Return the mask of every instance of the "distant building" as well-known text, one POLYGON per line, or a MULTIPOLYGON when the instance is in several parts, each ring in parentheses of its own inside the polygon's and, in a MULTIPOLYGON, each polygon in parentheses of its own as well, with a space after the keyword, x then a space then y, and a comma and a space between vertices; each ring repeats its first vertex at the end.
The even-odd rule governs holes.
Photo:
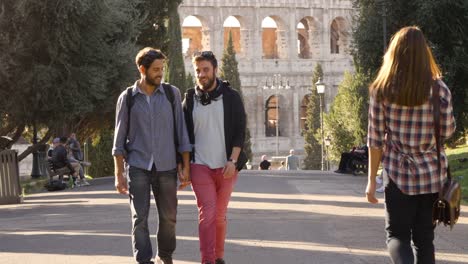
POLYGON ((249 0, 184 0, 179 9, 182 26, 186 70, 194 75, 190 59, 194 51, 213 50, 220 62, 230 30, 236 51, 248 119, 248 125, 252 138, 252 149, 256 157, 262 154, 275 155, 277 146, 276 131, 278 131, 278 147, 280 156, 286 156, 293 147, 299 155, 304 152, 304 140, 301 133, 304 128, 308 96, 311 92, 311 77, 316 64, 320 63, 324 71, 323 81, 326 85, 325 98, 325 106, 327 110, 337 92, 338 85, 342 81, 345 71, 353 71, 352 57, 349 53, 351 38, 353 9, 351 0, 324 1, 320 0, 288 0, 284 1, 270 0, 257 1, 249 0), (280 74, 275 81, 274 74, 280 74))

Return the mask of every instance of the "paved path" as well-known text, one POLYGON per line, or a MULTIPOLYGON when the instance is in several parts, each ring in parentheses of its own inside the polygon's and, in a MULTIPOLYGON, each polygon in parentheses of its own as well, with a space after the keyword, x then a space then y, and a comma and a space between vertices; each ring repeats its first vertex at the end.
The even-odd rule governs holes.
MULTIPOLYGON (((378 206, 365 203, 362 195, 366 178, 317 171, 277 172, 246 171, 241 174, 230 204, 228 234, 226 245, 226 260, 231 264, 273 264, 292 263, 315 264, 335 264, 390 263, 385 250, 384 237, 383 198, 378 206)), ((23 204, 0 206, 0 263, 41 264, 132 263, 130 244, 130 220, 127 199, 113 192, 113 178, 105 178, 93 181, 93 186, 58 192, 37 194, 26 197, 23 204)), ((175 256, 175 263, 186 264, 199 263, 197 231, 197 212, 192 192, 188 189, 179 193, 178 236, 178 246, 175 256)), ((468 207, 463 207, 462 217, 453 232, 443 227, 437 227, 436 242, 438 263, 468 263, 468 207)), ((156 210, 152 207, 153 220, 156 210)), ((156 233, 154 224, 151 233, 156 233)))

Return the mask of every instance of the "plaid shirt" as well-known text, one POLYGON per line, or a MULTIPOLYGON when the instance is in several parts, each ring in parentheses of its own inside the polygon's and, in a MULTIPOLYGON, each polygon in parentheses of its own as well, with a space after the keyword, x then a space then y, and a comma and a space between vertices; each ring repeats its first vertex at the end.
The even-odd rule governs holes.
MULTIPOLYGON (((369 108, 368 147, 383 148, 382 164, 389 177, 399 188, 404 194, 413 195, 439 192, 441 181, 446 178, 448 162, 443 147, 441 151, 441 175, 438 174, 436 141, 434 135, 433 105, 431 100, 422 105, 411 107, 385 102, 377 102, 375 98, 371 95, 369 108)), ((443 82, 439 80, 440 86, 440 134, 442 139, 441 144, 443 144, 443 140, 451 136, 455 129, 455 124, 450 91, 443 82)))

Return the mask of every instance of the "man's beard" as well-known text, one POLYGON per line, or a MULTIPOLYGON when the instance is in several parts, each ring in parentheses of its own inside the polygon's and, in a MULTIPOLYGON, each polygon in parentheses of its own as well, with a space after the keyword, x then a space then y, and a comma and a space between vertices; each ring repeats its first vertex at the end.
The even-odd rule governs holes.
POLYGON ((144 81, 150 85, 157 87, 159 87, 162 81, 162 76, 157 76, 153 78, 146 78, 146 80, 144 81), (157 78, 160 77, 159 79, 157 78))
POLYGON ((214 73, 213 75, 210 79, 210 77, 206 77, 207 81, 205 85, 201 84, 200 80, 197 79, 197 83, 200 88, 205 91, 208 91, 212 86, 213 88, 213 85, 216 80, 215 75, 214 77, 214 73))

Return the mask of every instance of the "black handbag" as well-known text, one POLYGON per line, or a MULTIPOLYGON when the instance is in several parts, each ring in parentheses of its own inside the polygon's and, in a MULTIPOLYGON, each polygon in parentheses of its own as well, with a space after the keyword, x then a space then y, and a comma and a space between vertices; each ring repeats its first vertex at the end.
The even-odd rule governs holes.
MULTIPOLYGON (((442 223, 446 226, 450 226, 451 230, 459 218, 460 213, 461 189, 460 185, 451 175, 449 166, 447 169, 447 176, 446 180, 442 182, 438 197, 433 206, 432 219, 434 225, 442 223)), ((434 124, 438 162, 438 173, 441 174, 440 153, 440 106, 439 91, 440 87, 436 80, 432 90, 433 94, 433 102, 434 124)))

